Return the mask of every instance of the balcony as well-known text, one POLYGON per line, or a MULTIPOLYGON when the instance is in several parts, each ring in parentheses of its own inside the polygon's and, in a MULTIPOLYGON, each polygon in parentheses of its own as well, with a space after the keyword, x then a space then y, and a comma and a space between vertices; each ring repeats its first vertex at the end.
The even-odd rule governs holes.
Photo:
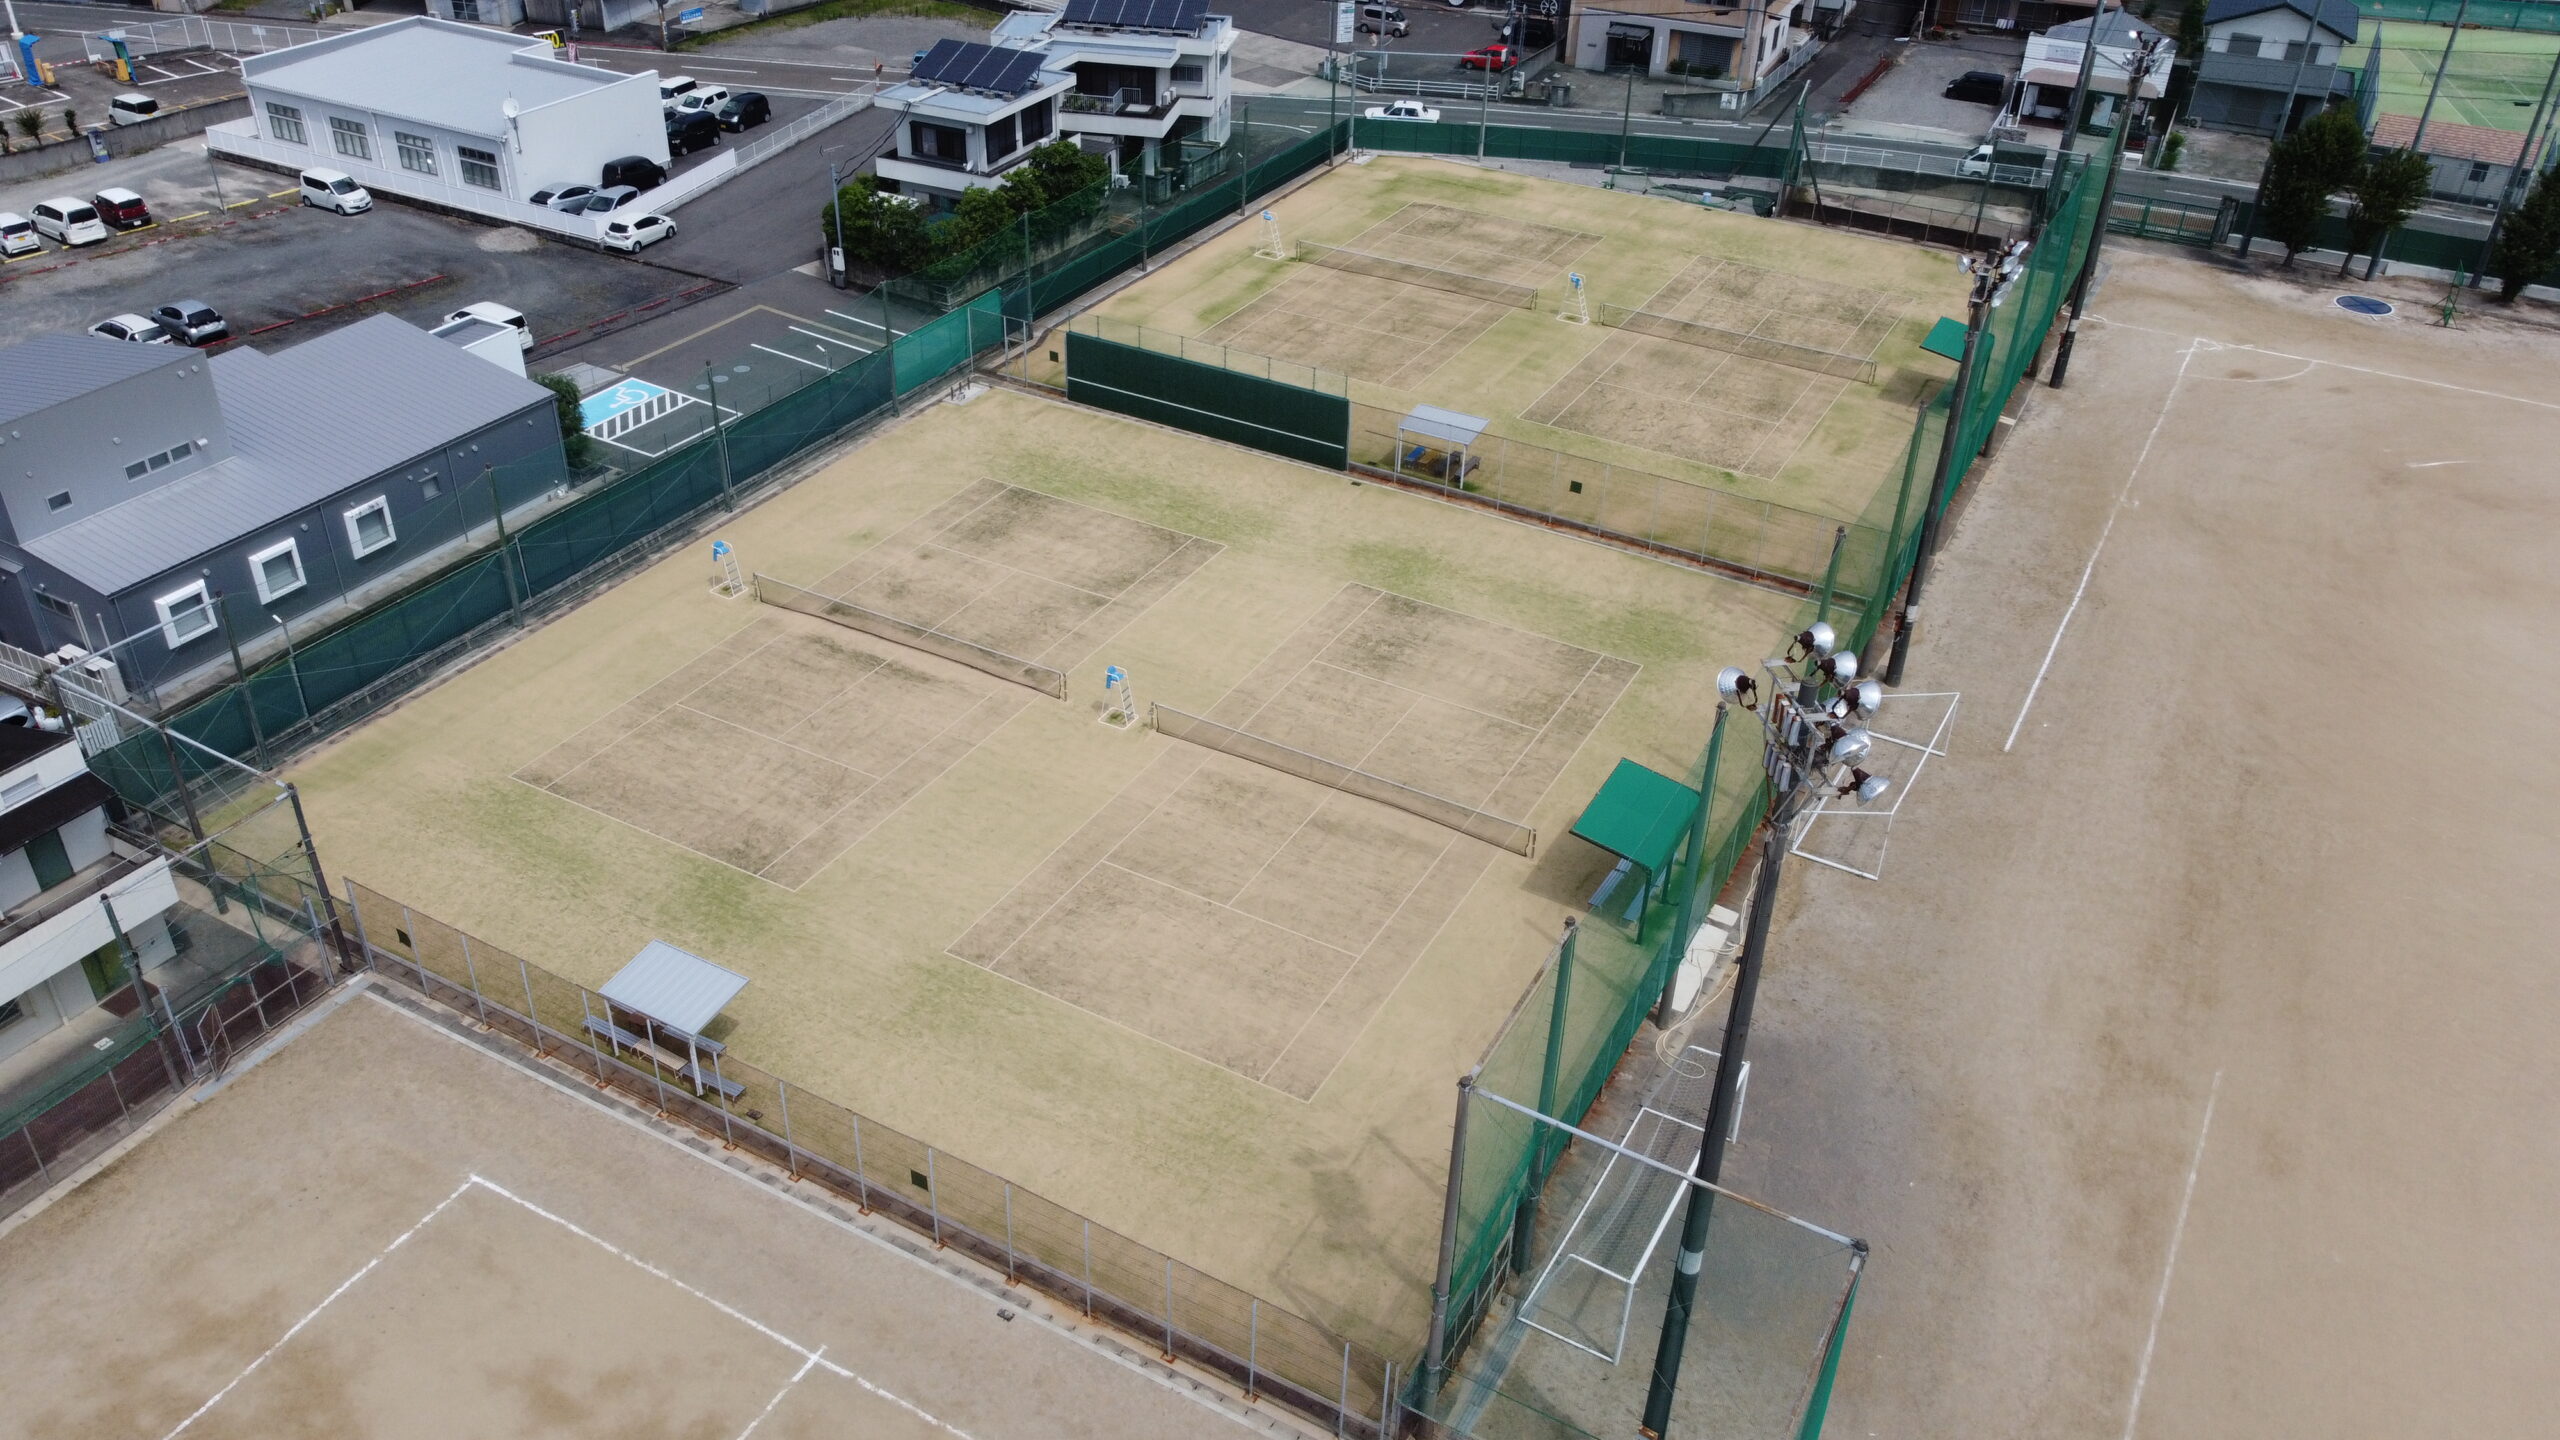
POLYGON ((1156 96, 1135 87, 1127 87, 1105 94, 1073 92, 1061 98, 1061 112, 1083 116, 1102 116, 1109 117, 1132 116, 1147 118, 1155 116, 1172 103, 1171 95, 1156 96))
POLYGON ((2296 88, 2301 95, 2321 95, 2330 91, 2337 66, 2314 61, 2306 63, 2208 49, 2198 61, 2197 83, 2230 86, 2236 88, 2281 91, 2296 88))
POLYGON ((108 855, 0 915, 0 952, 61 914, 90 901, 95 895, 138 871, 155 857, 112 837, 108 855))

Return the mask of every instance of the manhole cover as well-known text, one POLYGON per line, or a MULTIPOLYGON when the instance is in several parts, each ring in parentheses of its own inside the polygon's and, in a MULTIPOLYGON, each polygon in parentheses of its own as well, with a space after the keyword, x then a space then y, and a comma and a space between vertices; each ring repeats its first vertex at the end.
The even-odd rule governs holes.
POLYGON ((2334 300, 2337 306, 2352 313, 2367 316, 2384 316, 2394 313, 2394 307, 2391 303, 2372 297, 2360 295, 2340 295, 2334 300))

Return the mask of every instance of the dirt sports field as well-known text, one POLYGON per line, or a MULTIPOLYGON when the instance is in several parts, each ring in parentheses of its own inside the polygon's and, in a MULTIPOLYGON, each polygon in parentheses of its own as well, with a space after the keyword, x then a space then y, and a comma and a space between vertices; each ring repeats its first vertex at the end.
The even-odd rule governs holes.
POLYGON ((750 976, 718 1036, 741 1058, 1033 1188, 1072 1209, 1384 1350, 1409 1349, 1426 1306, 1454 1079, 1470 1066, 1609 861, 1565 832, 1619 756, 1683 775, 1706 736, 1717 666, 1762 652, 1792 610, 1787 598, 1432 500, 1005 390, 930 407, 718 531, 788 605, 714 595, 708 546, 661 563, 347 738, 296 770, 332 869, 590 986, 658 937, 750 976), (1239 744, 1330 757, 1447 804, 1437 820, 1229 753, 1239 744), (1156 731, 1103 724, 1103 667, 1120 665, 1165 719, 1156 731), (935 629, 922 649, 824 616, 898 616, 935 629))
POLYGON ((1420 401, 1491 419, 1491 434, 1579 459, 1626 466, 1845 519, 1859 519, 1900 462, 1915 408, 1954 368, 1918 348, 1931 323, 1963 306, 1963 278, 1945 253, 1425 158, 1383 156, 1300 187, 1272 206, 1289 260, 1271 258, 1258 220, 1234 227, 1111 297, 1095 312, 1106 324, 1134 324, 1348 377, 1361 420, 1354 450, 1392 443, 1393 419, 1420 401), (1592 325, 1559 323, 1571 272, 1584 276, 1592 325), (1431 271, 1457 272, 1460 289, 1431 271))
POLYGON ((2047 392, 1957 518, 1911 688, 1962 690, 1965 717, 1902 809, 1882 881, 1806 872, 1780 925, 1755 1024, 1750 1129, 1729 1174, 1747 1192, 1876 1241, 1829 1427, 1841 1436, 2031 1435, 2060 1437, 2547 1435, 2551 1336, 2560 1325, 2560 1247, 2550 1223, 2560 1065, 2554 1047, 2558 765, 2547 737, 2560 694, 2546 639, 2560 622, 2559 333, 2546 306, 2524 324, 2484 307, 2438 329, 2439 281, 2362 285, 2403 307, 2380 321, 2337 310, 2330 277, 2257 278, 2119 242, 2064 393, 2047 392))
POLYGON ((1245 1439, 1274 1429, 1017 1292, 948 1270, 914 1242, 880 1238, 853 1215, 741 1173, 592 1090, 484 1051, 463 1029, 358 986, 312 1028, 173 1118, 96 1176, 0 1232, 0 1343, 10 1358, 10 1435, 379 1440, 515 1435, 594 1440, 640 1435, 782 1440, 1043 1440, 1057 1436, 1245 1439))

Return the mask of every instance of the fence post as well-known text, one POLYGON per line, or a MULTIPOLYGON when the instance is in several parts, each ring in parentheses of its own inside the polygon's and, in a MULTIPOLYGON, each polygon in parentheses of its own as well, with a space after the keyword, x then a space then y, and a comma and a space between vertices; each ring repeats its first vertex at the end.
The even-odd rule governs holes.
MULTIPOLYGON (((488 481, 496 534, 496 557, 508 592, 510 617, 519 629, 523 624, 522 599, 516 573, 507 564, 509 539, 505 526, 502 501, 492 463, 484 463, 484 476, 488 481)), ((715 418, 717 398, 714 394, 715 418)))
POLYGON ((1395 1375, 1396 1367, 1392 1360, 1383 1363, 1380 1419, 1379 1424, 1379 1440, 1392 1440, 1401 1427, 1397 1422, 1400 1405, 1396 1398, 1395 1375))
POLYGON ((41 1152, 34 1140, 31 1125, 21 1127, 18 1133, 25 1142, 36 1165, 40 1183, 50 1185, 49 1173, 42 1159, 41 1152))
POLYGON ((349 911, 356 933, 357 946, 367 968, 373 968, 373 954, 361 915, 355 883, 350 879, 343 880, 347 890, 347 900, 349 911))
POLYGON ((1344 1342, 1340 1387, 1337 1400, 1336 1431, 1337 1436, 1344 1435, 1348 1417, 1348 1399, 1352 1353, 1351 1341, 1344 1342))
POLYGON ((1251 1297, 1248 1333, 1248 1369, 1244 1394, 1249 1402, 1257 1399, 1259 1297, 1251 1297))
POLYGON ((938 1202, 938 1179, 935 1150, 928 1145, 926 1152, 927 1165, 926 1170, 928 1197, 935 1247, 939 1249, 944 1248, 946 1243, 942 1236, 938 1202))
POLYGON ((1013 1210, 1013 1186, 1006 1180, 1003 1191, 1007 1272, 1007 1284, 1014 1283, 1016 1268, 1013 1210))
POLYGON ((872 1211, 862 1153, 861 1124, 859 1115, 848 1111, 852 1124, 855 1175, 860 1196, 859 1211, 867 1216, 872 1211))
MULTIPOLYGON (((1578 927, 1576 917, 1567 916, 1556 952, 1556 974, 1538 1098, 1539 1115, 1553 1117, 1564 1035, 1569 1008, 1570 984, 1578 927)), ((1545 1177, 1546 1134, 1533 1125, 1527 1181, 1515 1213, 1512 1264, 1514 1274, 1527 1274, 1545 1177)))
POLYGON ((796 1182, 799 1178, 800 1168, 792 1132, 788 1102, 787 1085, 777 1077, 776 1083, 788 1161, 787 1172, 789 1178, 796 1182))
POLYGON ((488 1017, 486 1003, 476 976, 476 965, 472 955, 469 937, 466 933, 456 930, 466 964, 466 973, 483 1029, 491 1029, 488 1017))
POLYGON ((590 998, 587 991, 580 987, 583 1017, 582 1034, 597 1062, 597 1085, 600 1090, 608 1083, 604 1058, 591 1025, 594 1017, 590 998))
POLYGON ((527 963, 519 956, 520 978, 523 982, 527 1004, 526 1018, 532 1032, 531 1038, 538 1059, 548 1054, 543 1041, 544 1030, 539 1018, 527 963))
MULTIPOLYGON (((1445 1365, 1445 1333, 1452 1285, 1462 1193, 1467 1121, 1476 1077, 1471 1073, 1459 1079, 1438 1261, 1432 1292, 1431 1320, 1425 1355, 1427 1393, 1437 1394, 1445 1365)), ((1349 1353, 1346 1347, 1346 1375, 1349 1353)))
POLYGON ((227 594, 214 597, 213 606, 235 669, 237 689, 241 695, 253 745, 253 752, 261 769, 266 768, 267 762, 265 742, 257 714, 254 694, 250 687, 249 676, 228 615, 227 594))
MULTIPOLYGON (((715 1053, 711 1058, 712 1066, 713 1092, 719 1099, 723 1120, 724 1149, 734 1150, 736 1146, 731 1106, 720 1064, 720 1056, 715 1053)), ((695 1063, 698 1083, 699 1075, 699 1059, 695 1063)))
POLYGON ((1168 1363, 1174 1362, 1175 1356, 1173 1310, 1173 1273, 1174 1261, 1168 1256, 1165 1262, 1164 1295, 1165 1321, 1165 1340, 1162 1358, 1168 1363))
POLYGON ((1083 1273, 1085 1294, 1084 1313, 1089 1320, 1093 1314, 1092 1256, 1091 1251, 1091 1222, 1088 1217, 1082 1220, 1083 1234, 1083 1273))

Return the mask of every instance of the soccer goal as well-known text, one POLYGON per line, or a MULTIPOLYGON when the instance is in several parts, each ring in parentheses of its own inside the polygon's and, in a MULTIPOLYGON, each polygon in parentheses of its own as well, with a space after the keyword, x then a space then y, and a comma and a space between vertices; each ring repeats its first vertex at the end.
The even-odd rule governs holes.
MULTIPOLYGON (((1637 1288, 1691 1189, 1684 1177, 1696 1162, 1704 1131, 1702 1120, 1712 1095, 1718 1052, 1690 1045, 1673 1062, 1673 1073, 1652 1101, 1636 1114, 1621 1143, 1624 1150, 1659 1163, 1651 1166, 1614 1150, 1517 1312, 1523 1325, 1615 1365, 1623 1350, 1637 1288)), ((1736 1102, 1727 1139, 1738 1138, 1751 1065, 1746 1059, 1737 1077, 1736 1102)))

